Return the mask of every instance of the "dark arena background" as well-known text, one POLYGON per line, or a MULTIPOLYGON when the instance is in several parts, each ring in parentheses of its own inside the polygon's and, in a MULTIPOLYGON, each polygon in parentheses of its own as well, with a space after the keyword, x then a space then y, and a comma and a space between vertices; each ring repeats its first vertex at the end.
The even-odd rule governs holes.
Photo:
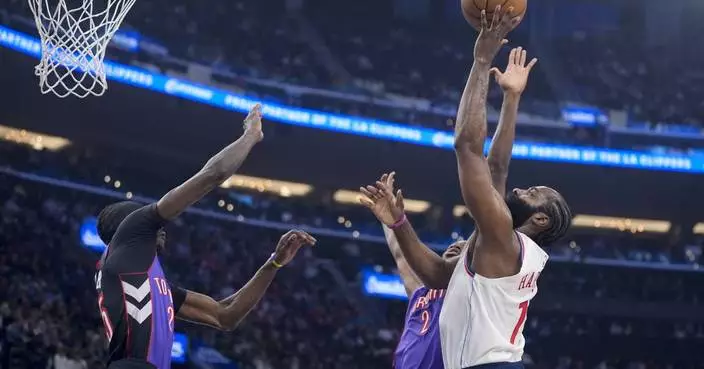
MULTIPOLYGON (((120 198, 152 201, 196 172, 210 156, 239 136, 247 108, 256 100, 264 103, 264 139, 237 174, 171 225, 163 263, 173 283, 217 297, 229 295, 242 286, 271 253, 281 232, 297 226, 319 239, 315 249, 307 249, 279 274, 260 303, 235 331, 226 333, 177 321, 172 360, 173 368, 312 369, 389 369, 402 327, 407 301, 379 222, 358 203, 356 189, 393 169, 409 203, 406 210, 423 240, 439 250, 472 232, 473 224, 462 205, 452 144, 452 123, 469 69, 476 32, 463 21, 457 0, 206 0, 138 0, 109 46, 109 89, 103 97, 61 99, 40 93, 33 70, 39 52, 35 25, 25 0, 0 1, 0 369, 45 369, 102 368, 105 355, 105 340, 92 277, 103 246, 95 231, 95 216, 102 207, 120 198)), ((525 325, 527 369, 704 369, 704 129, 704 38, 704 4, 699 0, 530 0, 526 19, 509 36, 512 45, 522 45, 540 59, 521 102, 508 188, 545 184, 560 189, 576 214, 568 236, 547 250, 551 256, 525 325)), ((489 130, 496 127, 502 92, 493 85, 489 93, 489 130)), ((495 61, 503 66, 508 48, 495 61)))

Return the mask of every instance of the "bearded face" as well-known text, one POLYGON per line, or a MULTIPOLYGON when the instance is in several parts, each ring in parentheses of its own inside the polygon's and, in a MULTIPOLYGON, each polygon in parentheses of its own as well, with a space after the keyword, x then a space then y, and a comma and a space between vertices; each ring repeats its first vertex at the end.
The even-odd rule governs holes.
POLYGON ((512 217, 514 230, 524 224, 530 219, 532 215, 538 212, 538 207, 530 204, 524 196, 521 196, 520 190, 513 190, 506 195, 505 201, 512 217))

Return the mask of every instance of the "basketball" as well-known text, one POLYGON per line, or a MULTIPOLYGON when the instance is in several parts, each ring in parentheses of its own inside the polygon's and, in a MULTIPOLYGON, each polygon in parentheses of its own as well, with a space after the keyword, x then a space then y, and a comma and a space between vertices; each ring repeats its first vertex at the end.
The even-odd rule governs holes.
POLYGON ((513 6, 513 10, 511 14, 512 17, 521 16, 523 17, 527 9, 527 0, 461 0, 462 11, 465 18, 474 29, 481 30, 481 11, 486 9, 487 21, 490 23, 492 19, 495 8, 500 5, 505 8, 513 6))

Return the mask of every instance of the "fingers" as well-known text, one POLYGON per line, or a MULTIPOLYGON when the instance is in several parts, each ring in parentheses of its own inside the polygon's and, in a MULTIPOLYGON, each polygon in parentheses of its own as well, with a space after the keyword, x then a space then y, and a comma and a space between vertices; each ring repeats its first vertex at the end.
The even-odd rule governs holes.
POLYGON ((358 200, 360 203, 361 204, 369 208, 371 208, 374 206, 375 202, 371 200, 368 196, 360 196, 358 200))
POLYGON ((499 80, 503 75, 503 74, 498 68, 494 67, 489 70, 490 74, 493 74, 497 82, 499 81, 499 80))
POLYGON ((512 49, 511 49, 508 60, 508 63, 509 65, 516 64, 515 59, 516 61, 516 55, 518 51, 518 48, 514 48, 512 49))
POLYGON ((261 107, 262 109, 261 103, 257 103, 251 108, 248 114, 248 117, 258 115, 260 116, 261 114, 261 107))
POLYGON ((495 16, 495 23, 493 23, 497 28, 500 34, 505 34, 509 32, 512 28, 512 21, 511 14, 514 9, 513 5, 506 8, 502 8, 501 6, 497 6, 497 9, 494 14, 495 16))
POLYGON ((489 28, 486 17, 486 10, 482 10, 481 13, 481 30, 488 30, 489 28))
POLYGON ((382 183, 377 181, 376 184, 378 192, 380 198, 383 197, 390 195, 391 195, 391 192, 389 192, 393 190, 389 188, 382 183))
POLYGON ((294 235, 294 230, 291 230, 281 236, 279 243, 281 245, 285 245, 289 243, 292 239, 294 235))
POLYGON ((510 20, 509 26, 509 30, 512 30, 516 28, 521 21, 522 19, 521 15, 510 20))
POLYGON ((537 64, 538 60, 537 58, 533 58, 529 63, 527 67, 528 71, 530 72, 535 65, 537 64))
POLYGON ((307 232, 295 229, 289 231, 281 237, 281 243, 285 244, 289 244, 294 241, 313 244, 317 242, 317 240, 309 234, 307 232))
POLYGON ((490 29, 496 29, 496 28, 499 24, 499 22, 502 18, 502 11, 501 13, 502 8, 501 5, 497 5, 494 11, 493 15, 490 29))
POLYGON ((519 61, 519 65, 523 67, 525 65, 527 57, 527 51, 521 47, 519 47, 520 51, 519 61))
POLYGON ((386 182, 387 183, 389 188, 393 189, 393 188, 395 181, 395 175, 396 175, 395 171, 392 171, 389 175, 386 182))
POLYGON ((404 210, 404 206, 402 190, 399 189, 396 194, 396 205, 399 209, 404 210))
POLYGON ((378 187, 378 183, 381 183, 377 181, 376 184, 377 187, 370 185, 366 186, 366 190, 371 193, 374 198, 378 198, 382 196, 383 196, 380 192, 380 188, 378 187))
POLYGON ((300 241, 300 243, 304 244, 315 245, 316 242, 317 244, 317 240, 312 236, 306 232, 305 231, 295 230, 294 233, 296 237, 295 240, 300 241))
POLYGON ((361 193, 365 196, 372 200, 374 200, 380 197, 379 192, 376 187, 372 186, 368 186, 366 187, 361 187, 359 188, 361 193))

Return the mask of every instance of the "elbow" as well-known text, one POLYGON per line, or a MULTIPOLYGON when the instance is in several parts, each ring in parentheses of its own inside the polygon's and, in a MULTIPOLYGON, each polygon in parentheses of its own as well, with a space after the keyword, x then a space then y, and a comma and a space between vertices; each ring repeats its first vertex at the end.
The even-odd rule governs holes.
POLYGON ((217 329, 224 332, 231 332, 233 331, 239 326, 241 319, 232 319, 222 318, 218 320, 218 322, 217 329))
POLYGON ((457 152, 464 151, 462 150, 467 150, 469 146, 469 143, 465 140, 464 140, 459 137, 455 137, 454 142, 454 150, 457 152))
POLYGON ((455 154, 457 159, 461 161, 469 160, 473 160, 484 159, 482 147, 478 147, 470 143, 455 143, 454 148, 455 154))
POLYGON ((239 325, 242 320, 242 314, 236 311, 231 310, 221 304, 220 305, 217 312, 216 320, 214 320, 218 323, 214 326, 219 330, 225 332, 231 332, 235 330, 239 325))
POLYGON ((237 323, 227 323, 225 324, 221 324, 218 326, 218 330, 224 332, 231 332, 235 330, 239 324, 237 323))
POLYGON ((479 144, 470 140, 466 140, 456 137, 454 143, 454 149, 456 154, 464 156, 468 155, 483 156, 483 148, 482 144, 479 144))

